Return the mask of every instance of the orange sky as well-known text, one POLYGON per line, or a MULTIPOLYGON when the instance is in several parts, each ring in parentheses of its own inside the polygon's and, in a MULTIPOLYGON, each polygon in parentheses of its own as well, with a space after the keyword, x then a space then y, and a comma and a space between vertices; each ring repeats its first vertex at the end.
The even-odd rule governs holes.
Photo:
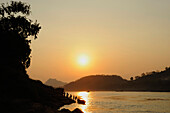
MULTIPOLYGON (((163 70, 165 66, 170 66, 170 6, 170 0, 83 0, 20 0, 28 2, 31 6, 32 13, 31 18, 39 21, 42 27, 38 40, 32 41, 31 49, 33 49, 32 54, 32 62, 28 72, 31 78, 45 81, 49 78, 55 78, 62 81, 70 82, 84 76, 94 74, 116 74, 128 79, 132 76, 140 75, 142 72, 146 72, 154 70, 163 70), (77 63, 78 57, 82 55, 83 53, 89 57, 89 61, 87 65, 83 66, 77 63)), ((3 3, 9 0, 2 0, 3 3)))

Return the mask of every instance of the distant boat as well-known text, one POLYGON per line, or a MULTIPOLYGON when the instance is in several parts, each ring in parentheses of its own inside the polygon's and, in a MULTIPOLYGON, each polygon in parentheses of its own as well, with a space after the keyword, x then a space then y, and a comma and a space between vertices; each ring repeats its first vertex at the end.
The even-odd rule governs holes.
POLYGON ((86 92, 91 92, 89 90, 86 92))

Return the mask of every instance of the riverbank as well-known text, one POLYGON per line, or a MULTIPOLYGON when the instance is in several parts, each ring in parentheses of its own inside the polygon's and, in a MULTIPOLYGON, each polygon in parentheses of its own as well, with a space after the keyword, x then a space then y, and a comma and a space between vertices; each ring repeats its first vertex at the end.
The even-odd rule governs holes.
MULTIPOLYGON (((63 95, 64 89, 60 88, 52 88, 54 87, 44 85, 41 81, 37 80, 34 80, 30 79, 26 72, 22 71, 18 71, 12 68, 8 67, 0 67, 1 71, 0 94, 0 100, 1 108, 0 112, 9 113, 70 113, 72 112, 68 110, 59 110, 62 106, 67 105, 69 105, 76 102, 73 99, 67 98, 63 95)), ((82 113, 81 110, 75 109, 77 110, 72 111, 74 113, 82 113)))

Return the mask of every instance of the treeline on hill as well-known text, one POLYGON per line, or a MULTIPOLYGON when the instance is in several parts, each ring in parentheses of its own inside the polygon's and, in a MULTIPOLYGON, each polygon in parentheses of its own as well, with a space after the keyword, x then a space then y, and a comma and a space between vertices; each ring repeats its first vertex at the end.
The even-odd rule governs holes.
POLYGON ((170 91, 170 67, 166 67, 165 70, 158 72, 160 71, 154 71, 140 74, 142 75, 140 76, 136 76, 134 81, 132 78, 131 76, 131 81, 128 81, 127 88, 129 90, 145 91, 170 91))
POLYGON ((158 72, 153 71, 153 72, 142 73, 141 76, 131 77, 130 80, 123 79, 122 77, 115 75, 93 75, 84 77, 79 79, 64 86, 65 90, 82 91, 88 91, 86 90, 95 91, 170 91, 170 67, 166 67, 165 70, 161 71, 162 72, 156 71, 158 72))

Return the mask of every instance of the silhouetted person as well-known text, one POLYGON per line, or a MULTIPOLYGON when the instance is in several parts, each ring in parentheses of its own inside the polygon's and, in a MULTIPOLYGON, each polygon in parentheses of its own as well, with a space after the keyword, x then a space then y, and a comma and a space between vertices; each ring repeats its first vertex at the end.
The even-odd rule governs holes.
POLYGON ((70 98, 72 98, 72 95, 70 93, 70 98))
POLYGON ((77 96, 75 96, 75 100, 77 100, 77 96))
POLYGON ((67 92, 66 96, 68 99, 69 94, 67 92))

